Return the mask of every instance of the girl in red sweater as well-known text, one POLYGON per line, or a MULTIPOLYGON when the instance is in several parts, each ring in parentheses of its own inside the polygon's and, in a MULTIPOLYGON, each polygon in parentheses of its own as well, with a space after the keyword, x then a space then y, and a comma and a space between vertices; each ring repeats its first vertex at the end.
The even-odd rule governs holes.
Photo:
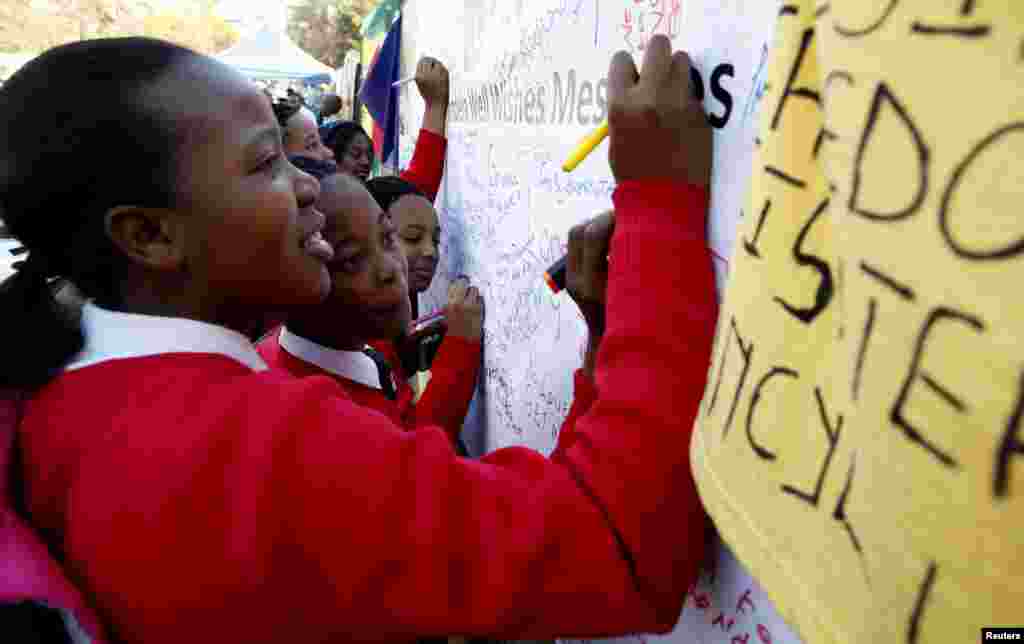
POLYGON ((323 177, 317 205, 329 222, 324 234, 335 249, 335 257, 328 264, 333 286, 327 301, 292 315, 283 327, 260 342, 258 349, 269 365, 296 376, 325 375, 335 378, 354 401, 388 415, 397 425, 410 429, 419 426, 439 426, 456 442, 473 391, 480 354, 479 339, 452 341, 448 349, 449 381, 431 388, 414 406, 413 391, 388 344, 405 333, 411 320, 406 260, 398 243, 394 224, 357 179, 342 173, 323 177), (375 355, 368 342, 379 338, 386 354, 375 355), (384 360, 391 373, 380 371, 384 360))
MULTIPOLYGON (((453 414, 465 417, 475 388, 483 329, 483 300, 477 289, 463 279, 454 281, 449 290, 449 297, 444 323, 436 325, 437 331, 417 337, 374 345, 391 360, 402 365, 403 372, 410 375, 425 371, 430 376, 428 384, 419 386, 424 404, 446 404, 453 414)), ((427 289, 435 276, 439 260, 441 230, 437 213, 429 200, 416 186, 399 177, 378 177, 367 182, 367 188, 378 204, 389 216, 397 232, 396 240, 408 264, 409 290, 412 318, 420 318, 419 295, 427 289)))
POLYGON ((523 639, 669 630, 702 560, 705 522, 688 465, 690 431, 705 379, 716 309, 711 264, 703 237, 711 135, 689 88, 689 61, 658 36, 649 44, 641 76, 625 53, 614 58, 609 74, 612 168, 619 181, 605 304, 601 279, 610 224, 600 220, 570 235, 570 280, 577 297, 604 310, 607 326, 594 366, 596 396, 563 431, 550 459, 526 448, 504 448, 477 462, 458 458, 441 429, 406 432, 384 416, 355 404, 331 377, 289 378, 269 369, 240 330, 265 309, 295 310, 321 302, 329 292, 331 248, 321 237, 317 182, 287 162, 270 104, 244 77, 211 59, 166 43, 144 39, 101 39, 58 46, 25 65, 0 88, 0 196, 4 224, 30 250, 25 266, 1 288, 5 350, 0 385, 31 389, 19 428, 25 506, 33 524, 120 642, 400 641, 449 633, 523 639), (89 300, 78 318, 67 317, 53 300, 50 281, 67 277, 89 300), (94 164, 96 149, 109 161, 94 164))

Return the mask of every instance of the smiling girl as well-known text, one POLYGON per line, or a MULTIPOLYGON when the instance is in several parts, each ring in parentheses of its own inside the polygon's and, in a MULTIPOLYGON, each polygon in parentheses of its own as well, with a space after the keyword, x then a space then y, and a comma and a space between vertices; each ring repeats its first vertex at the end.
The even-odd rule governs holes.
MULTIPOLYGON (((331 291, 332 248, 322 239, 317 182, 287 162, 271 105, 247 79, 212 59, 157 40, 93 39, 52 49, 21 68, 0 90, 0 215, 15 238, 29 249, 26 264, 0 288, 0 335, 7 339, 0 383, 27 393, 18 430, 24 506, 40 536, 120 643, 404 641, 453 633, 519 640, 668 630, 674 623, 701 561, 705 521, 687 463, 690 429, 705 380, 716 309, 711 264, 703 239, 707 177, 684 172, 709 154, 700 108, 685 102, 689 66, 684 54, 671 58, 667 39, 649 48, 640 83, 629 57, 613 60, 611 141, 619 184, 607 284, 607 328, 595 364, 596 397, 563 432, 551 458, 525 448, 500 449, 477 462, 458 458, 442 430, 405 431, 383 415, 355 404, 332 377, 294 378, 270 370, 240 330, 267 309, 292 311, 320 304, 331 291), (51 293, 55 277, 68 278, 87 300, 79 318, 65 315, 51 293)), ((602 264, 571 264, 576 293, 603 303, 602 264)), ((610 228, 571 235, 569 252, 602 259, 610 228)))

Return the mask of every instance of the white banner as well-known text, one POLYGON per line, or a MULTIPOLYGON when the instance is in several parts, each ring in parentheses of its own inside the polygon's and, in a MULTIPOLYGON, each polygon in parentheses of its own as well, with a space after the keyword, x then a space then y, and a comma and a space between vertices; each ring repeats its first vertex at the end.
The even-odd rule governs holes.
MULTIPOLYGON (((607 117, 607 68, 615 50, 630 50, 639 64, 651 33, 665 33, 694 59, 694 82, 715 130, 715 156, 709 236, 720 287, 724 284, 751 173, 758 116, 778 2, 761 0, 488 0, 408 0, 403 11, 403 77, 411 73, 419 56, 430 55, 442 60, 452 72, 452 103, 449 115, 446 177, 437 201, 442 227, 442 260, 438 278, 424 299, 423 313, 443 306, 449 280, 464 273, 481 289, 486 301, 484 364, 479 391, 467 421, 465 438, 476 454, 511 445, 526 445, 550 454, 572 398, 571 372, 580 366, 587 329, 568 295, 553 296, 542 279, 545 269, 564 254, 570 226, 610 208, 614 182, 607 163, 607 143, 598 149, 572 174, 563 173, 560 165, 581 139, 607 117)), ((767 597, 724 546, 715 547, 700 581, 689 595, 676 632, 664 638, 638 637, 619 640, 719 644, 795 643, 799 641, 773 609, 767 597)), ((400 163, 408 164, 425 107, 413 84, 402 89, 400 163)))

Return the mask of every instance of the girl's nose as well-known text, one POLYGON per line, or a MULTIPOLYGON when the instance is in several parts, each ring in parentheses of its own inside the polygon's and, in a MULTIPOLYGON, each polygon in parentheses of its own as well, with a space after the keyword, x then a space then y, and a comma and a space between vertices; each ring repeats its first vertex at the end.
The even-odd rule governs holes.
POLYGON ((384 256, 378 263, 377 276, 381 283, 390 283, 396 280, 402 267, 390 257, 384 256))

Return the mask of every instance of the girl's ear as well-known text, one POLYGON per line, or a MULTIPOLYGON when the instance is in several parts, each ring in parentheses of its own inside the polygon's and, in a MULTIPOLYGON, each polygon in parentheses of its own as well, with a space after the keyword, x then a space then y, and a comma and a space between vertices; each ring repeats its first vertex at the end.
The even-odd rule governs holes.
POLYGON ((130 206, 118 206, 108 211, 105 217, 106 233, 116 246, 134 262, 152 270, 163 271, 177 271, 184 265, 186 259, 187 239, 187 228, 182 214, 174 210, 162 208, 146 208, 130 206))

